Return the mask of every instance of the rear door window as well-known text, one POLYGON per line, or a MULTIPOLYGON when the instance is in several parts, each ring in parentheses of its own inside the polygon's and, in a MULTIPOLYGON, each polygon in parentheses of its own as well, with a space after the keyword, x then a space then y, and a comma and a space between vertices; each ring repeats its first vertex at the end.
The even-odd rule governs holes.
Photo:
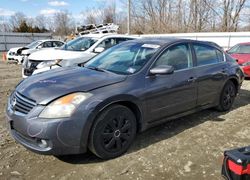
POLYGON ((60 47, 65 43, 63 43, 59 41, 53 41, 53 47, 60 47))
POLYGON ((213 47, 201 44, 195 44, 193 45, 196 56, 197 62, 197 66, 207 65, 212 64, 218 63, 224 61, 224 57, 222 52, 213 47))
POLYGON ((107 49, 117 44, 116 42, 116 38, 108 38, 104 40, 96 47, 101 47, 105 49, 107 49))
POLYGON ((104 47, 102 48, 107 49, 113 46, 128 40, 132 40, 132 38, 108 38, 104 40, 96 47, 104 47))

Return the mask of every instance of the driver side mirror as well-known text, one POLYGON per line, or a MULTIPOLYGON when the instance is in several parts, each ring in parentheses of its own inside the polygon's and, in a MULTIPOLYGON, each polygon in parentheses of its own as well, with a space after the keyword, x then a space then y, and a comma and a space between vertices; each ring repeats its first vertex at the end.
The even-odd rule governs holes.
POLYGON ((174 71, 174 67, 172 66, 165 65, 162 65, 155 67, 151 69, 150 70, 150 74, 153 75, 157 75, 157 74, 161 75, 172 74, 174 71))
POLYGON ((105 49, 102 47, 98 47, 94 49, 95 54, 96 53, 100 53, 104 51, 105 49))

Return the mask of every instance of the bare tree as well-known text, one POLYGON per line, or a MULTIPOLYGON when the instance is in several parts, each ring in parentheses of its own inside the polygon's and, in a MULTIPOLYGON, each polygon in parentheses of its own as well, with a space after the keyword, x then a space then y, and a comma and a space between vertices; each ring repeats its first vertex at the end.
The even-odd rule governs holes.
POLYGON ((0 32, 11 32, 11 28, 8 22, 0 22, 0 32))
POLYGON ((26 17, 23 13, 19 12, 16 13, 10 17, 10 18, 9 22, 12 29, 13 30, 18 27, 19 27, 22 22, 25 21, 26 21, 26 17))
POLYGON ((85 14, 85 22, 88 24, 96 24, 98 21, 97 12, 95 11, 89 10, 91 11, 87 11, 85 14))
MULTIPOLYGON (((222 31, 235 31, 242 30, 244 24, 245 30, 248 30, 250 26, 250 22, 248 17, 249 13, 244 17, 245 23, 241 24, 243 12, 246 13, 248 8, 250 7, 250 0, 190 0, 141 0, 133 0, 131 7, 131 29, 132 33, 142 34, 145 33, 163 33, 186 32, 222 31)), ((66 35, 72 32, 74 23, 72 20, 71 14, 67 11, 57 13, 51 17, 38 16, 35 18, 29 19, 22 13, 17 13, 10 18, 9 25, 12 29, 19 27, 21 22, 26 22, 28 26, 35 27, 40 29, 45 27, 59 35, 66 35)), ((120 24, 120 32, 126 32, 127 24, 127 17, 125 12, 116 12, 116 5, 115 0, 110 1, 102 1, 101 6, 97 8, 87 8, 81 13, 82 15, 81 25, 87 24, 110 23, 114 22, 120 24)), ((127 0, 121 0, 122 5, 127 9, 127 0)), ((5 29, 8 29, 5 24, 5 29)))
POLYGON ((58 35, 62 36, 70 34, 74 29, 74 22, 73 24, 71 16, 68 11, 61 11, 57 13, 54 16, 55 33, 58 35))
POLYGON ((114 23, 115 19, 115 6, 108 6, 106 9, 105 7, 102 13, 103 24, 104 23, 114 23))
POLYGON ((47 28, 48 24, 47 26, 47 19, 48 19, 47 17, 46 19, 44 15, 39 15, 35 17, 35 25, 41 29, 43 29, 47 28))
MULTIPOLYGON (((223 0, 222 5, 221 25, 221 30, 224 31, 237 31, 240 18, 240 14, 246 3, 246 0, 223 0)), ((219 12, 218 13, 219 15, 219 12)))

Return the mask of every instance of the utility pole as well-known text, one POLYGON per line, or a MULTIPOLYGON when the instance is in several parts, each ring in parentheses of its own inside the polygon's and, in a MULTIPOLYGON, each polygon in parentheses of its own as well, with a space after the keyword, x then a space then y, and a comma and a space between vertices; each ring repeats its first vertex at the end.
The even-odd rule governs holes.
POLYGON ((130 32, 130 20, 131 22, 130 18, 130 14, 131 4, 131 0, 128 0, 128 15, 127 19, 128 17, 127 22, 127 33, 129 36, 130 32))

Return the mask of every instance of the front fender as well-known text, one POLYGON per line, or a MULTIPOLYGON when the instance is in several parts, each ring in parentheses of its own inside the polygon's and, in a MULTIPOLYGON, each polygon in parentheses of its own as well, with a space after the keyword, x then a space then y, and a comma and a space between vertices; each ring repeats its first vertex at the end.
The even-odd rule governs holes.
POLYGON ((104 100, 103 100, 96 98, 90 100, 92 101, 90 101, 81 108, 83 108, 87 111, 91 111, 91 112, 82 130, 81 141, 81 148, 87 148, 88 146, 89 135, 91 131, 92 127, 92 126, 94 122, 98 116, 104 109, 113 104, 121 104, 124 102, 129 102, 135 105, 138 109, 141 115, 139 121, 140 126, 141 124, 141 130, 145 128, 145 126, 143 122, 143 118, 142 105, 139 100, 139 99, 131 95, 122 94, 120 95, 113 96, 104 100))

